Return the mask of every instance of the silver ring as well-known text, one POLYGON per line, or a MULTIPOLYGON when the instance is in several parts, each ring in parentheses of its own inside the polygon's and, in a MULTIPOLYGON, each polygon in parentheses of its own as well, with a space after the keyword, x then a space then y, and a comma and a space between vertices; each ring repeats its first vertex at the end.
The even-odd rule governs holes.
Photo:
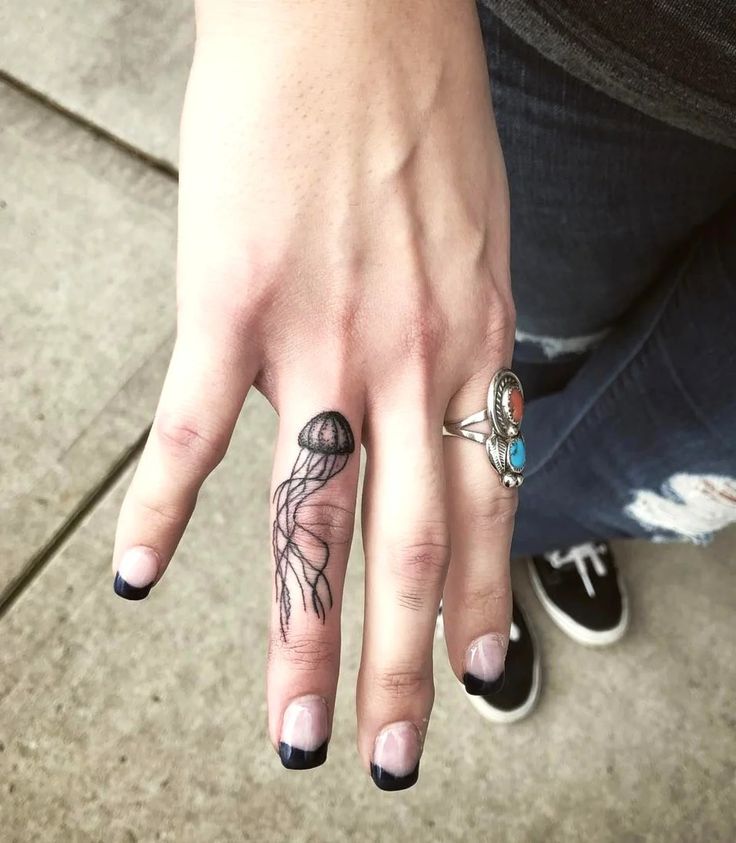
POLYGON ((517 376, 510 369, 501 369, 494 376, 489 386, 486 408, 458 421, 444 421, 444 429, 446 434, 465 438, 484 445, 488 457, 504 486, 510 488, 521 486, 523 479, 523 471, 526 461, 526 446, 520 431, 524 410, 524 398, 522 386, 517 376), (469 429, 473 425, 490 420, 491 432, 487 433, 469 429))

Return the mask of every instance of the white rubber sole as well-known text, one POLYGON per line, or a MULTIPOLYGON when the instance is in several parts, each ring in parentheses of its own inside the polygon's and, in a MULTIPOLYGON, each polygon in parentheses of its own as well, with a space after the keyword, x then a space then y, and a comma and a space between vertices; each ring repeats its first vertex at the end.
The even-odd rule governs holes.
POLYGON ((533 674, 532 687, 529 696, 522 706, 509 711, 497 709, 487 702, 485 698, 481 696, 471 695, 466 693, 465 696, 482 717, 488 721, 500 725, 509 725, 522 720, 529 716, 537 705, 541 688, 541 670, 539 653, 535 641, 534 646, 535 658, 533 668, 533 674))
POLYGON ((528 566, 531 583, 535 593, 545 610, 556 625, 571 638, 582 645, 592 647, 602 647, 609 646, 619 641, 627 631, 629 624, 629 607, 628 596, 619 578, 617 577, 618 584, 622 599, 622 614, 619 623, 613 628, 602 631, 591 630, 575 621, 550 600, 545 591, 532 560, 528 559, 528 566))

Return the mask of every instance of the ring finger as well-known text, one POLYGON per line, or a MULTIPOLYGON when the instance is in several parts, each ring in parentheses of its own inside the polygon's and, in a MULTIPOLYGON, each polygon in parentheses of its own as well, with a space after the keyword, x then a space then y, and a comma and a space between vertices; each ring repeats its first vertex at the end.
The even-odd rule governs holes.
MULTIPOLYGON (((453 436, 445 436, 445 450, 450 518, 453 552, 443 597, 443 619, 449 658, 456 676, 463 682, 468 693, 475 695, 487 695, 499 690, 503 682, 504 666, 511 620, 510 551, 517 500, 517 488, 507 488, 501 481, 501 475, 490 462, 485 447, 475 442, 453 436)), ((448 408, 448 419, 463 419, 486 405, 490 371, 468 382, 453 399, 448 408)), ((523 410, 523 398, 519 389, 511 396, 516 381, 508 379, 501 384, 504 401, 519 424, 523 410)), ((516 465, 523 456, 523 440, 519 438, 513 452, 516 465)), ((475 428, 490 430, 490 420, 475 428)), ((519 477, 511 471, 507 483, 519 477)))

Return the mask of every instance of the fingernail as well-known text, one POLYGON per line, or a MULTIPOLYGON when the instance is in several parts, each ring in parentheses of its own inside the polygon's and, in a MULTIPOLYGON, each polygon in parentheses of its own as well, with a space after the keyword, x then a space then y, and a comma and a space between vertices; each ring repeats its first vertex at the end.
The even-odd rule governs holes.
POLYGON ((293 701, 287 708, 283 717, 281 737, 279 745, 279 755, 282 763, 287 769, 298 770, 312 769, 323 764, 326 760, 329 735, 328 707, 325 700, 318 696, 306 696, 293 701))
POLYGON ((418 778, 421 743, 420 735, 413 723, 407 721, 393 724, 383 729, 376 738, 371 768, 372 779, 379 789, 387 791, 396 791, 406 789, 414 785, 418 778))
POLYGON ((160 561, 157 553, 149 547, 138 546, 128 549, 122 556, 114 581, 114 590, 117 595, 128 600, 141 600, 147 597, 158 574, 160 561))
POLYGON ((497 634, 487 634, 476 639, 467 650, 464 669, 463 680, 467 693, 473 695, 489 695, 497 692, 502 688, 504 680, 504 665, 507 647, 507 643, 504 636, 497 634))

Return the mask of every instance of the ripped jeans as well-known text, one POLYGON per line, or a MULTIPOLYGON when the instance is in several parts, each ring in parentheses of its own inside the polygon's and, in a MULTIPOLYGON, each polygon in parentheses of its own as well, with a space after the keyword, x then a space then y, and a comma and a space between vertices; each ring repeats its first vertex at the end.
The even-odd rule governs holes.
POLYGON ((517 314, 517 338, 513 366, 525 387, 527 406, 523 427, 529 453, 512 552, 516 555, 546 551, 597 538, 643 537, 655 540, 685 539, 701 543, 736 517, 736 151, 701 139, 650 118, 571 77, 523 43, 486 10, 479 8, 492 82, 494 106, 508 173, 511 202, 511 271, 517 314))

